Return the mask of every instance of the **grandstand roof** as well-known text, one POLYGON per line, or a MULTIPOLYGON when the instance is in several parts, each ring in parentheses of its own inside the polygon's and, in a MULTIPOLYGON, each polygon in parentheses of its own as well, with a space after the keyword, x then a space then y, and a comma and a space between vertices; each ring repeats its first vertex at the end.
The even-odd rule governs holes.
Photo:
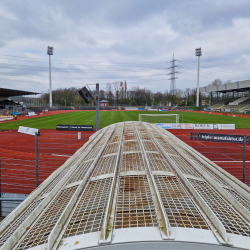
POLYGON ((4 88, 0 88, 0 98, 7 98, 13 96, 29 95, 33 95, 38 94, 40 93, 26 91, 11 89, 4 88))
POLYGON ((202 87, 200 88, 200 92, 208 92, 206 93, 215 92, 223 92, 223 93, 235 91, 238 92, 250 91, 250 80, 247 80, 243 81, 239 81, 232 83, 225 84, 213 86, 206 87, 202 87))
POLYGON ((0 225, 0 245, 4 250, 11 249, 50 249, 68 250, 73 249, 129 249, 209 249, 213 250, 242 249, 250 249, 250 188, 222 169, 205 157, 167 131, 148 123, 136 122, 127 122, 110 125, 91 136, 89 141, 81 148, 34 191, 0 225))

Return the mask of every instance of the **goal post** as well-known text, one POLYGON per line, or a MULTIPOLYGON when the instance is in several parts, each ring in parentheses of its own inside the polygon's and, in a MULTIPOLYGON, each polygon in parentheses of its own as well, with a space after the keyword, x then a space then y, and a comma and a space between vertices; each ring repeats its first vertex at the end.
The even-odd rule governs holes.
POLYGON ((143 122, 154 123, 179 123, 179 114, 139 114, 139 121, 143 122))

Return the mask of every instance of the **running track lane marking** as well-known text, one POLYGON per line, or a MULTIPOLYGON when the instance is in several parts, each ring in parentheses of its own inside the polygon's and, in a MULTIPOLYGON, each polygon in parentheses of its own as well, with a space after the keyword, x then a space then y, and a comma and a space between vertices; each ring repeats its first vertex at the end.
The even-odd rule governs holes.
POLYGON ((72 156, 66 155, 62 155, 52 154, 53 156, 57 156, 68 157, 68 158, 72 156))

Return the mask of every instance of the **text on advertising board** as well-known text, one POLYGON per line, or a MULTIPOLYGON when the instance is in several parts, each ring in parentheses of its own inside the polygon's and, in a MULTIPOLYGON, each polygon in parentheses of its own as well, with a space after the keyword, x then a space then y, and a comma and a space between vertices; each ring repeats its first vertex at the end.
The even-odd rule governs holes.
MULTIPOLYGON (((219 134, 205 133, 195 132, 191 132, 190 137, 191 140, 207 141, 222 142, 239 143, 243 143, 244 141, 244 136, 242 135, 235 135, 219 134)), ((250 144, 250 136, 246 136, 246 143, 249 144, 250 144)))
POLYGON ((75 131, 92 131, 94 130, 94 126, 92 125, 57 125, 56 128, 56 130, 60 130, 75 131))

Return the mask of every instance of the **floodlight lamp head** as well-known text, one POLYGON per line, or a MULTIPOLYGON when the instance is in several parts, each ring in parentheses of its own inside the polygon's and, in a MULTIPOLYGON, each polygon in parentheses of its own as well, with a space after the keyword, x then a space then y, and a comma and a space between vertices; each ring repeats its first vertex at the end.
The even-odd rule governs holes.
POLYGON ((47 52, 48 55, 53 55, 54 48, 53 47, 49 47, 48 45, 47 52))
POLYGON ((82 88, 78 91, 81 96, 85 101, 86 103, 90 103, 94 98, 91 94, 89 90, 85 87, 82 88))
POLYGON ((196 48, 196 56, 201 56, 202 54, 201 48, 196 48))

